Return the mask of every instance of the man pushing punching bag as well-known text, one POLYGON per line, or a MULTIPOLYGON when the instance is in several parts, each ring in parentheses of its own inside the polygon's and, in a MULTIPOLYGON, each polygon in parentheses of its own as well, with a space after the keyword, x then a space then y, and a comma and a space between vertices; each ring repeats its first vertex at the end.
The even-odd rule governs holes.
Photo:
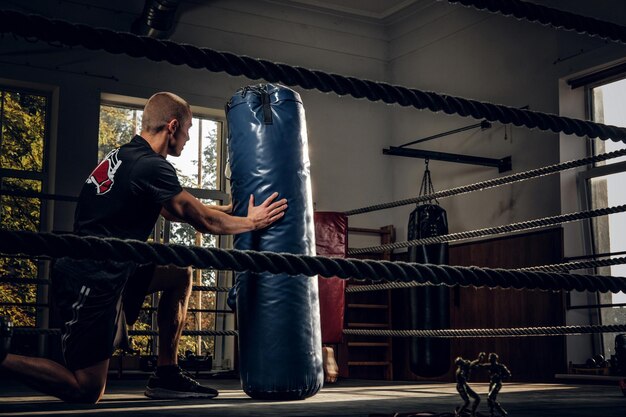
MULTIPOLYGON (((226 108, 229 127, 228 141, 234 214, 247 211, 249 197, 253 194, 256 201, 263 201, 273 190, 290 203, 282 219, 264 230, 237 235, 234 241, 235 249, 315 255, 315 237, 306 127, 302 103, 298 93, 280 85, 263 84, 240 89, 229 101, 226 108)), ((251 398, 281 400, 302 399, 316 394, 323 384, 322 349, 317 277, 295 276, 280 274, 243 272, 237 274, 234 293, 230 295, 230 304, 236 304, 239 333, 239 353, 242 388, 251 398)))

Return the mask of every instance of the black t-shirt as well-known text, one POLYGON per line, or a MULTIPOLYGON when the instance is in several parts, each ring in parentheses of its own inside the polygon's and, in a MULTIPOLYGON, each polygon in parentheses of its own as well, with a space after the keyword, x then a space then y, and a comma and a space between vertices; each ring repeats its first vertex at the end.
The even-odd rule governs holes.
POLYGON ((175 169, 164 157, 156 153, 141 136, 136 135, 130 142, 110 152, 98 165, 89 176, 81 191, 75 214, 74 232, 78 234, 129 239, 146 240, 155 224, 164 202, 172 198, 182 191, 175 169))

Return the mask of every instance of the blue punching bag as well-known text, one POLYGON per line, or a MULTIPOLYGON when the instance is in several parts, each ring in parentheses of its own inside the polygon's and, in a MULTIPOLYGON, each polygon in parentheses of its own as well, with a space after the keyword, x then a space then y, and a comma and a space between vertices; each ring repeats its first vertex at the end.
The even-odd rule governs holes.
MULTIPOLYGON (((281 85, 262 84, 239 89, 226 106, 229 130, 228 143, 234 215, 243 216, 247 214, 249 196, 253 193, 257 206, 274 192, 288 201, 288 207, 283 218, 265 229, 234 236, 235 249, 315 255, 315 237, 306 127, 303 107, 299 94, 281 85)), ((239 335, 239 365, 243 390, 252 398, 278 400, 303 399, 316 394, 323 384, 322 350, 317 277, 295 276, 281 274, 237 272, 235 287, 236 306, 239 335)))

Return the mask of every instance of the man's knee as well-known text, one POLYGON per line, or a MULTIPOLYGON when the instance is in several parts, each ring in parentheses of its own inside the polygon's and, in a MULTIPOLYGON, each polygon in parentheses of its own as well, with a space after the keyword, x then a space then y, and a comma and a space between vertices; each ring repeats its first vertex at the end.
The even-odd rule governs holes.
POLYGON ((191 266, 184 268, 179 268, 172 274, 176 275, 175 280, 178 284, 178 288, 189 293, 193 284, 193 275, 191 266))
POLYGON ((74 372, 77 384, 73 392, 69 396, 68 402, 95 404, 101 399, 104 393, 106 384, 109 360, 105 360, 90 367, 78 370, 74 372))
POLYGON ((88 384, 80 386, 76 389, 71 392, 67 393, 65 399, 67 402, 85 404, 94 404, 98 403, 101 399, 104 393, 104 385, 97 384, 88 384))
POLYGON ((183 291, 190 291, 192 286, 192 267, 183 268, 169 265, 167 266, 160 266, 156 268, 148 292, 150 293, 158 291, 170 290, 183 291))

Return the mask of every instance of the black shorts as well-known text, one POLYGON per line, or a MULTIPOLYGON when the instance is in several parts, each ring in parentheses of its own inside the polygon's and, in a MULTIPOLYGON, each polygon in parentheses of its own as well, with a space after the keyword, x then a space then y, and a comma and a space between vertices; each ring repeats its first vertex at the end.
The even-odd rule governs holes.
POLYGON ((154 265, 137 265, 133 263, 121 263, 108 261, 76 260, 63 258, 56 261, 52 269, 52 287, 54 299, 63 322, 62 335, 62 349, 67 367, 71 370, 83 369, 111 357, 115 348, 127 344, 126 323, 133 323, 136 319, 154 272, 154 265))

